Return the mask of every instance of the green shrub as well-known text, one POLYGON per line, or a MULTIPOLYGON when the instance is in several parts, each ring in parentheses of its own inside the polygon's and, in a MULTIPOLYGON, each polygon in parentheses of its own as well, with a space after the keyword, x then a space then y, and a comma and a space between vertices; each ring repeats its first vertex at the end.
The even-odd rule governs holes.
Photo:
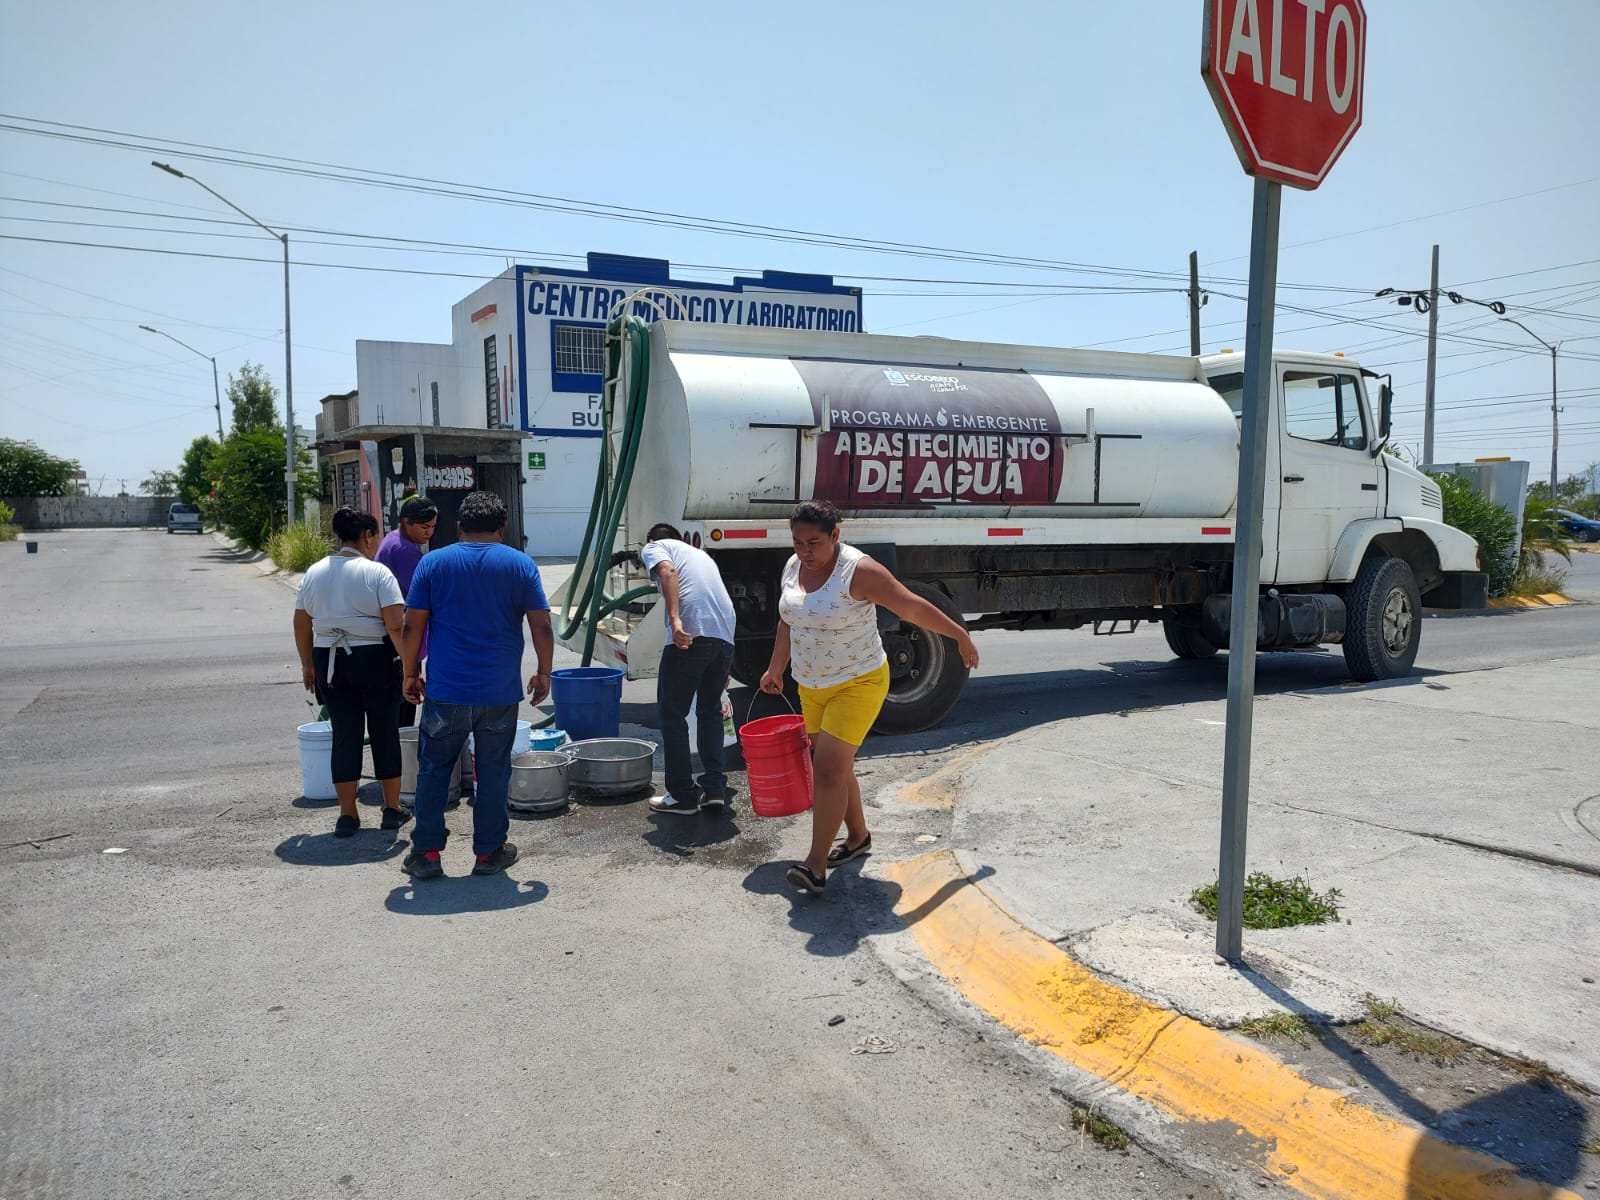
POLYGON ((266 550, 278 569, 294 572, 303 572, 316 562, 329 555, 332 549, 330 542, 313 526, 304 522, 296 522, 271 535, 267 542, 266 550))
POLYGON ((0 542, 7 542, 16 540, 20 532, 20 527, 14 524, 15 512, 1 500, 0 503, 0 542))
POLYGON ((1439 485, 1442 494, 1444 522, 1470 535, 1477 541, 1481 567, 1488 575, 1488 592, 1491 597, 1511 594, 1516 564, 1514 553, 1517 541, 1517 521, 1511 513, 1477 493, 1464 477, 1447 474, 1434 474, 1430 477, 1439 485))

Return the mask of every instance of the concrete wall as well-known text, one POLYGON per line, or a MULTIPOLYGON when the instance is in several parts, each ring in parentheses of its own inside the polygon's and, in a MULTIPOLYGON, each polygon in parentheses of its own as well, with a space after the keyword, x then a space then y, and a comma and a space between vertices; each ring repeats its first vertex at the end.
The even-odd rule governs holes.
POLYGON ((484 427, 481 404, 477 407, 477 421, 470 420, 471 413, 463 409, 458 395, 459 369, 454 346, 446 344, 387 342, 362 339, 356 342, 358 410, 354 415, 358 425, 433 425, 432 398, 434 384, 439 390, 439 425, 449 426, 484 427))
POLYGON ((4 502, 17 513, 16 522, 29 531, 81 528, 129 527, 165 527, 167 512, 176 497, 111 497, 74 496, 70 497, 3 497, 4 502))

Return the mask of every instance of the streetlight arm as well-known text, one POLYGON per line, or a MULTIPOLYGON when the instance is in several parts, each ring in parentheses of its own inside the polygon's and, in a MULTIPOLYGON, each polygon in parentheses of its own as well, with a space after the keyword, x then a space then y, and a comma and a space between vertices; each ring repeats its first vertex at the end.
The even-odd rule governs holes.
POLYGON ((165 331, 146 325, 140 325, 139 329, 165 337, 200 357, 214 361, 212 357, 193 347, 165 331))
POLYGON ((1501 320, 1515 325, 1532 337, 1547 350, 1554 354, 1561 343, 1552 345, 1519 321, 1513 318, 1502 316, 1501 320))
POLYGON ((167 173, 194 183, 233 210, 275 238, 287 242, 286 234, 279 233, 238 206, 197 178, 189 175, 169 165, 152 160, 151 165, 167 173))

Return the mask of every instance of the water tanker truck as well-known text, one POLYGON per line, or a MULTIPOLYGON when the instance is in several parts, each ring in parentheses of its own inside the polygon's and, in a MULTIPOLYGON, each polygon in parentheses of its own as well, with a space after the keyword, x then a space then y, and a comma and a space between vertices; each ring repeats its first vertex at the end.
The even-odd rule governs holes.
MULTIPOLYGON (((614 560, 613 550, 637 548, 650 525, 669 521, 716 559, 738 610, 735 678, 754 684, 767 664, 776 627, 779 575, 791 551, 787 514, 800 499, 828 498, 846 513, 845 537, 887 566, 907 586, 974 630, 1084 628, 1111 634, 1159 621, 1174 656, 1201 660, 1229 647, 1243 358, 1226 353, 1198 358, 965 342, 933 338, 804 332, 633 318, 611 326, 604 400, 606 447, 583 554, 555 604, 563 644, 639 678, 654 674, 665 634, 647 577, 614 560)), ((1422 608, 1483 607, 1486 585, 1472 538, 1443 523, 1440 489, 1417 469, 1385 453, 1392 390, 1374 374, 1341 355, 1275 352, 1268 421, 1258 649, 1270 652, 1340 644, 1353 677, 1366 682, 1408 674, 1418 651, 1422 608)), ((893 679, 878 730, 896 733, 932 727, 956 704, 967 675, 952 644, 884 611, 881 628, 893 679)))

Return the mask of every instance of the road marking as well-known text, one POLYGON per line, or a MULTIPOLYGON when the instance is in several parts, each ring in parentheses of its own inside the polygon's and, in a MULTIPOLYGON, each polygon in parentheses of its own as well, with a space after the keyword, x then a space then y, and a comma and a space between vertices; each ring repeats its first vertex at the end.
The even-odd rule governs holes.
POLYGON ((943 849, 883 870, 902 890, 897 909, 927 959, 957 991, 1015 1033, 1180 1121, 1233 1125, 1265 1145, 1265 1168, 1287 1187, 1322 1200, 1579 1200, 1574 1192, 1521 1178, 1512 1167, 1489 1156, 1445 1143, 1307 1080, 1255 1045, 1165 1009, 1101 980, 1059 948, 1030 932, 966 875, 951 852, 943 849))

